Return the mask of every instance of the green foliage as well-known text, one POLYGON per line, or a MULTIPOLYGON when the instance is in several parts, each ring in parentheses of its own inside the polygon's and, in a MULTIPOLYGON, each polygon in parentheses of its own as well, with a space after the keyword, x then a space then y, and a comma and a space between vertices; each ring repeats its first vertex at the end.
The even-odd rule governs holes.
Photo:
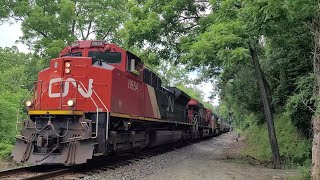
POLYGON ((228 106, 225 102, 221 102, 218 107, 215 108, 215 112, 221 117, 224 119, 228 117, 229 115, 229 110, 228 106))
POLYGON ((295 126, 299 128, 299 130, 303 133, 305 137, 311 137, 312 130, 311 127, 311 119, 313 114, 315 110, 314 105, 315 101, 313 98, 313 88, 314 76, 312 75, 308 75, 310 76, 305 76, 301 77, 296 80, 296 88, 293 95, 290 96, 286 105, 286 112, 289 114, 292 121, 295 126))
MULTIPOLYGON (((236 116, 235 121, 240 122, 245 113, 254 113, 259 124, 264 122, 261 99, 259 93, 248 50, 250 46, 257 47, 259 54, 261 67, 265 76, 265 80, 268 85, 269 96, 272 100, 273 111, 283 111, 288 102, 290 107, 294 104, 301 106, 288 110, 293 124, 303 131, 310 123, 311 113, 306 109, 298 96, 291 98, 293 94, 298 93, 296 89, 301 89, 297 84, 297 79, 308 76, 312 71, 312 65, 310 60, 312 45, 311 33, 308 25, 312 19, 315 6, 313 1, 306 2, 302 0, 286 1, 271 1, 267 0, 255 1, 241 1, 235 0, 209 1, 212 11, 204 13, 202 8, 209 4, 186 1, 158 2, 151 0, 147 1, 133 1, 130 9, 131 19, 126 22, 122 32, 126 35, 125 45, 141 47, 145 45, 156 54, 187 65, 186 68, 190 70, 199 69, 202 73, 203 79, 218 78, 221 99, 227 103, 231 113, 236 116), (191 20, 186 22, 178 20, 181 16, 191 20), (167 53, 165 49, 170 49, 171 53, 167 53), (293 103, 293 99, 298 100, 293 103), (192 28, 188 28, 191 24, 192 28)), ((312 102, 309 95, 305 100, 311 103, 307 105, 312 107, 312 102)), ((304 90, 310 91, 309 85, 304 90)), ((303 132, 305 136, 309 132, 303 132)))
POLYGON ((203 95, 202 91, 196 88, 197 87, 192 88, 194 87, 187 87, 181 84, 177 85, 177 87, 178 88, 188 94, 191 98, 196 99, 203 99, 203 95))
POLYGON ((154 71, 161 77, 163 86, 174 86, 178 84, 188 84, 191 82, 188 78, 188 74, 187 70, 183 66, 179 66, 172 62, 164 59, 160 59, 155 52, 149 51, 151 50, 136 49, 131 49, 133 50, 132 52, 141 58, 144 62, 146 66, 154 71))
POLYGON ((153 59, 153 65, 159 65, 161 61, 169 62, 170 64, 174 63, 175 65, 179 64, 178 60, 181 56, 179 44, 180 37, 193 34, 193 30, 197 30, 197 23, 200 18, 200 13, 204 13, 206 8, 206 3, 196 3, 192 0, 165 0, 161 1, 151 0, 141 1, 137 0, 133 0, 127 2, 126 7, 129 17, 123 24, 124 26, 120 33, 123 39, 124 47, 130 50, 137 48, 147 50, 145 51, 154 53, 159 58, 153 59))
POLYGON ((157 66, 153 66, 152 69, 156 71, 160 75, 162 80, 162 84, 165 86, 175 86, 179 84, 189 84, 190 82, 190 80, 188 78, 188 73, 185 68, 175 65, 169 61, 160 61, 159 65, 157 66))
POLYGON ((89 1, 85 0, 79 0, 75 1, 71 0, 51 1, 36 0, 31 3, 27 1, 22 1, 6 0, 5 2, 1 2, 0 5, 4 7, 0 12, 0 19, 5 20, 12 18, 17 21, 21 21, 23 36, 19 39, 29 46, 33 50, 49 60, 58 56, 58 53, 68 44, 70 44, 76 40, 84 40, 97 37, 97 38, 116 42, 120 42, 119 38, 119 30, 122 25, 123 20, 126 19, 127 15, 124 10, 126 0, 93 0, 89 1))
POLYGON ((13 149, 13 145, 9 142, 0 142, 0 158, 3 159, 8 159, 11 155, 13 149))
MULTIPOLYGON (((167 57, 175 62, 185 64, 188 70, 199 70, 202 74, 202 79, 218 78, 218 86, 222 102, 218 110, 224 118, 232 116, 233 124, 245 131, 249 130, 253 137, 260 137, 255 139, 260 148, 256 149, 262 159, 269 160, 271 151, 264 119, 262 104, 253 67, 250 59, 249 48, 255 47, 258 52, 259 60, 267 87, 267 93, 272 102, 272 111, 280 114, 276 121, 276 128, 281 153, 289 164, 301 164, 310 157, 310 143, 303 138, 309 137, 310 129, 310 123, 314 101, 312 97, 312 77, 308 74, 312 73, 311 55, 312 47, 312 38, 309 26, 316 7, 313 1, 294 0, 290 1, 251 0, 247 1, 240 0, 210 0, 211 11, 197 18, 192 18, 193 11, 185 16, 193 19, 189 22, 195 25, 187 32, 177 30, 175 38, 167 31, 173 31, 173 27, 189 25, 176 23, 177 26, 170 24, 170 20, 165 18, 167 13, 174 17, 182 16, 184 7, 180 6, 174 6, 181 9, 167 12, 166 5, 150 0, 145 3, 140 1, 139 6, 131 8, 135 12, 131 23, 125 25, 124 31, 127 35, 126 44, 141 47, 145 45, 150 49, 155 49, 155 54, 167 57), (165 53, 163 46, 173 52, 165 53), (294 152, 296 146, 302 151, 294 152), (151 22, 150 17, 154 18, 151 22)), ((184 6, 198 7, 196 3, 188 2, 184 6)))
POLYGON ((310 178, 311 173, 310 171, 311 167, 311 165, 310 167, 311 162, 307 163, 305 164, 307 165, 301 166, 298 167, 300 174, 296 177, 289 178, 289 180, 311 180, 311 176, 310 178))
MULTIPOLYGON (((277 115, 275 119, 275 124, 278 142, 281 156, 287 166, 292 166, 303 165, 309 162, 311 157, 311 141, 303 137, 291 122, 288 113, 282 113, 284 114, 277 115)), ((261 160, 269 161, 271 158, 271 149, 269 144, 268 135, 266 124, 261 125, 251 125, 247 133, 248 141, 250 148, 245 151, 244 153, 254 157, 261 160)), ((254 121, 253 117, 247 117, 253 121, 254 121)))
POLYGON ((239 70, 233 71, 226 71, 221 75, 223 79, 221 83, 219 84, 219 88, 223 90, 220 95, 229 105, 233 111, 241 111, 245 110, 249 113, 255 113, 259 115, 262 109, 262 104, 254 73, 252 68, 247 66, 239 65, 239 70))
POLYGON ((0 148, 0 158, 6 157, 10 154, 14 140, 15 130, 17 118, 17 112, 21 118, 22 116, 20 106, 21 102, 27 94, 28 90, 33 87, 33 82, 36 80, 39 69, 42 69, 42 62, 40 59, 29 54, 20 53, 14 48, 6 48, 4 49, 0 48, 0 77, 1 75, 0 84, 0 126, 0 141, 1 139, 0 148))
POLYGON ((4 0, 0 2, 0 21, 2 18, 6 18, 10 13, 10 7, 9 7, 12 2, 10 1, 12 0, 4 0))
POLYGON ((214 109, 212 105, 208 101, 207 103, 204 99, 204 96, 203 91, 202 91, 195 86, 188 87, 182 84, 178 84, 176 87, 178 88, 189 95, 192 98, 197 100, 205 106, 203 107, 205 107, 212 110, 214 109))
MULTIPOLYGON (((143 1, 133 0, 128 2, 127 7, 130 14, 131 18, 124 23, 124 28, 122 32, 125 38, 125 43, 128 47, 136 45, 142 48, 146 41, 152 45, 159 44, 164 45, 167 47, 176 43, 175 41, 179 36, 180 33, 184 34, 189 33, 191 28, 195 25, 200 16, 198 15, 199 11, 204 11, 204 5, 194 3, 192 0, 165 0, 161 1, 151 0, 143 1)), ((155 50, 159 47, 149 47, 155 50)))

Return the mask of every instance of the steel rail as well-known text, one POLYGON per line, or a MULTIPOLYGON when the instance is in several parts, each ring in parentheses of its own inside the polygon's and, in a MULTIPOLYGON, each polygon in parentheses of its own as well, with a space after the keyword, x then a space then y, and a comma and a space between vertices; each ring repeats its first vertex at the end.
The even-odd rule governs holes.
POLYGON ((8 176, 19 173, 26 172, 37 167, 38 166, 30 166, 26 167, 23 167, 17 168, 6 170, 0 171, 0 178, 3 177, 8 176))
POLYGON ((28 175, 29 173, 30 175, 31 176, 23 177, 20 179, 27 180, 38 180, 51 179, 55 177, 62 176, 67 174, 73 172, 71 168, 67 168, 57 169, 56 168, 52 171, 46 172, 41 172, 41 170, 37 171, 36 172, 37 166, 39 169, 43 168, 42 166, 38 165, 34 166, 32 166, 16 168, 2 171, 0 171, 0 179, 6 179, 4 178, 10 179, 14 179, 15 177, 13 176, 18 176, 24 173, 28 175))
POLYGON ((66 168, 58 170, 57 170, 45 173, 38 175, 33 176, 25 178, 22 179, 24 180, 41 180, 50 179, 61 176, 68 174, 72 172, 71 168, 66 168))

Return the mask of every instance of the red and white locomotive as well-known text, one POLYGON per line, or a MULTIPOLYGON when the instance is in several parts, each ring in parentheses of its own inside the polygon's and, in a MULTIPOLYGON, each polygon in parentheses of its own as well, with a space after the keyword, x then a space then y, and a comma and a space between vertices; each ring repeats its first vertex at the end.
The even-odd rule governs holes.
POLYGON ((205 108, 196 100, 192 99, 184 92, 174 87, 164 88, 161 84, 161 79, 153 72, 144 66, 143 62, 135 55, 115 45, 101 41, 79 41, 60 52, 59 57, 50 61, 50 66, 39 73, 33 92, 33 96, 26 102, 28 118, 22 121, 21 133, 17 136, 13 157, 15 161, 31 164, 62 164, 69 165, 85 163, 96 156, 108 155, 114 152, 130 151, 185 140, 209 136, 219 132, 216 119, 211 111, 205 108))

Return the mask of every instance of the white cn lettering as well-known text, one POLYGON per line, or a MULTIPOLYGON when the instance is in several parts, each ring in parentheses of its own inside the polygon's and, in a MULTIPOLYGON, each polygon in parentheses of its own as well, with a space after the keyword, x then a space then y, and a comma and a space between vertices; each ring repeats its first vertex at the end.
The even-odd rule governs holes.
POLYGON ((49 83, 49 87, 48 96, 51 98, 60 97, 64 97, 68 95, 69 91, 69 84, 71 83, 74 87, 78 87, 78 91, 83 97, 87 98, 91 97, 92 93, 93 79, 89 79, 88 87, 87 91, 86 89, 82 89, 83 86, 80 84, 77 85, 77 84, 76 80, 72 78, 67 78, 69 79, 64 80, 64 87, 63 92, 53 93, 52 90, 52 86, 54 83, 58 83, 63 81, 63 79, 61 78, 53 78, 55 79, 51 79, 49 83))
POLYGON ((168 96, 168 105, 166 110, 169 111, 171 110, 172 113, 174 109, 174 101, 171 97, 170 99, 170 96, 168 96))

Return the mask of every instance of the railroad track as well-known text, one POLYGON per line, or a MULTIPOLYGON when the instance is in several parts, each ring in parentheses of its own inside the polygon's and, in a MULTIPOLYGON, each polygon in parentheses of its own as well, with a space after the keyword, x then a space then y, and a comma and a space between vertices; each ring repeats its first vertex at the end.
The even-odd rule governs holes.
POLYGON ((28 167, 24 167, 18 168, 2 171, 0 171, 0 179, 9 180, 34 180, 38 180, 49 179, 64 175, 71 173, 72 173, 72 169, 70 168, 63 167, 59 166, 30 166, 28 167))
MULTIPOLYGON (((186 146, 185 144, 183 145, 173 145, 175 146, 170 145, 159 147, 157 147, 139 152, 136 154, 131 153, 115 156, 99 159, 101 160, 93 160, 88 163, 84 165, 79 165, 74 167, 56 166, 48 166, 43 165, 24 167, 2 171, 0 171, 0 179, 11 180, 33 180, 56 179, 63 179, 67 176, 72 176, 79 177, 96 172, 95 170, 105 171, 112 170, 131 163, 135 161, 138 161, 165 153, 186 146)), ((77 178, 71 178, 74 179, 79 179, 77 178)))

